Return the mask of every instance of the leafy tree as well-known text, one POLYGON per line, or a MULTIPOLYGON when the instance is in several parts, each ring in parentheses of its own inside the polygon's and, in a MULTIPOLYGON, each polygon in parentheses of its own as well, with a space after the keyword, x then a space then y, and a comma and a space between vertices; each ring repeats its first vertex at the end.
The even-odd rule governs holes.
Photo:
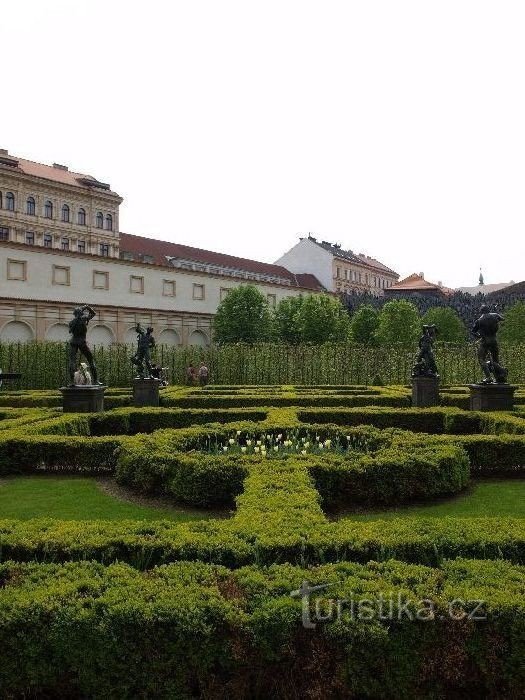
POLYGON ((460 343, 465 341, 466 335, 466 328, 463 322, 454 309, 450 307, 433 307, 426 312, 422 319, 422 324, 435 324, 438 330, 437 340, 447 342, 460 343))
POLYGON ((343 341, 349 338, 350 319, 348 314, 339 299, 325 295, 307 295, 303 300, 298 310, 297 321, 301 342, 310 343, 322 343, 332 341, 343 341))
POLYGON ((352 339, 357 343, 369 346, 377 343, 375 335, 379 324, 379 313, 376 309, 369 305, 362 305, 355 313, 351 319, 350 324, 350 331, 352 339))
POLYGON ((396 343, 403 343, 410 344, 415 343, 420 333, 421 323, 417 308, 412 304, 405 300, 393 300, 386 303, 383 307, 379 315, 379 321, 376 333, 376 338, 379 343, 385 345, 396 343))
POLYGON ((349 317, 346 310, 338 299, 327 295, 308 295, 304 296, 283 299, 278 305, 275 314, 276 333, 281 341, 292 343, 322 343, 332 341, 345 341, 349 335, 349 317))
POLYGON ((502 341, 509 343, 525 343, 525 303, 521 301, 515 304, 503 313, 505 319, 501 326, 500 336, 502 341))
POLYGON ((265 297, 254 285, 242 285, 231 290, 219 305, 213 322, 214 336, 215 341, 221 343, 231 343, 240 342, 253 343, 268 340, 272 334, 272 318, 269 306, 265 297))
POLYGON ((301 330, 299 324, 299 315, 303 302, 303 296, 295 296, 293 297, 285 297, 280 301, 275 310, 274 317, 276 334, 279 340, 292 344, 298 344, 301 340, 301 330))

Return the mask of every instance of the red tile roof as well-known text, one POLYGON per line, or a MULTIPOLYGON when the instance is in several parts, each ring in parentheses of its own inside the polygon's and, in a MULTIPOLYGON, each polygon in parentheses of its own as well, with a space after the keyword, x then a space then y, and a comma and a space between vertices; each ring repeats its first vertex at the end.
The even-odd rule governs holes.
POLYGON ((414 273, 388 288, 385 288, 385 292, 408 291, 418 292, 419 291, 425 292, 432 291, 448 294, 453 291, 434 283, 432 283, 426 280, 420 275, 414 273))
POLYGON ((169 266, 168 258, 176 258, 187 261, 209 265, 213 265, 256 274, 268 275, 275 278, 281 278, 284 285, 289 280, 290 285, 314 291, 324 291, 324 288, 314 275, 308 274, 295 274, 280 265, 270 264, 230 255, 206 250, 176 243, 129 234, 120 232, 120 251, 133 254, 138 259, 145 255, 152 257, 155 265, 169 266))
POLYGON ((0 166, 4 166, 15 172, 20 172, 32 176, 45 179, 62 184, 82 188, 87 190, 91 189, 89 182, 93 183, 93 187, 99 185, 106 191, 111 192, 108 185, 101 182, 92 176, 71 171, 64 166, 57 167, 56 165, 52 166, 39 163, 9 155, 3 150, 0 154, 0 166))

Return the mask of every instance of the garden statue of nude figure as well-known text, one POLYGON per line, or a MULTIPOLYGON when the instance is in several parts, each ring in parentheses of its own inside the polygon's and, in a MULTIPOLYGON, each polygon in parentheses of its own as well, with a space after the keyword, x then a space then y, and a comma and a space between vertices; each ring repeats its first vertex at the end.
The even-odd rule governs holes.
POLYGON ((416 359, 416 363, 412 370, 412 377, 437 377, 439 376, 433 350, 433 344, 438 331, 435 325, 423 325, 423 333, 419 341, 419 351, 416 359))
POLYGON ((148 327, 145 331, 138 323, 136 327, 137 337, 137 350, 135 355, 131 358, 131 362, 136 366, 140 378, 150 378, 152 377, 151 373, 152 369, 150 349, 155 347, 155 341, 153 335, 153 327, 148 327))
POLYGON ((498 312, 490 312, 488 305, 483 305, 480 310, 481 316, 477 319, 472 328, 472 334, 479 340, 477 353, 478 361, 482 369, 485 376, 481 383, 486 384, 496 383, 501 384, 506 383, 508 370, 499 363, 499 345, 497 339, 497 334, 500 322, 505 319, 498 312))
POLYGON ((78 352, 85 358, 88 364, 93 385, 98 385, 102 384, 98 380, 97 370, 92 353, 87 344, 86 335, 89 322, 93 319, 96 313, 88 304, 74 309, 74 317, 69 324, 69 331, 71 335, 69 343, 69 361, 68 365, 70 382, 70 386, 75 386, 74 379, 78 352))

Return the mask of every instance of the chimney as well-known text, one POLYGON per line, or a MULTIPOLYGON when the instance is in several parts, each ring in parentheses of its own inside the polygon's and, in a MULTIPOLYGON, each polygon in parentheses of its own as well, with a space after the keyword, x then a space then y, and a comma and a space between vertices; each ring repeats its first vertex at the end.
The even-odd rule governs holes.
POLYGON ((439 283, 437 283, 439 287, 442 287, 443 285, 442 281, 441 280, 437 282, 439 283))
POLYGON ((424 279, 424 272, 419 272, 419 276, 424 279))
POLYGON ((56 163, 53 163, 53 168, 60 169, 58 170, 68 171, 68 166, 56 163))
POLYGON ((0 148, 0 156, 8 156, 9 154, 7 149, 0 148))

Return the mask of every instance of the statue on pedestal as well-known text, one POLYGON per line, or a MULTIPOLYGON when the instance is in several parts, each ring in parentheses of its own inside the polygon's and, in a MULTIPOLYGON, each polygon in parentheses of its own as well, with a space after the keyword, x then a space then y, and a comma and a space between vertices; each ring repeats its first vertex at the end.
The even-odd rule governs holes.
POLYGON ((87 361, 93 385, 100 385, 98 379, 97 370, 92 353, 87 344, 86 338, 88 323, 93 319, 96 313, 88 304, 74 309, 74 317, 69 324, 69 332, 72 334, 69 342, 69 370, 70 386, 75 386, 75 376, 77 357, 79 352, 87 361))
POLYGON ((434 323, 431 325, 422 325, 423 333, 419 340, 419 349, 415 364, 412 370, 411 377, 439 377, 438 371, 433 351, 433 344, 438 331, 434 323))
POLYGON ((472 333, 475 338, 479 339, 477 353, 478 361, 485 376, 481 384, 490 384, 494 383, 505 384, 508 374, 508 370, 499 363, 499 345, 497 339, 497 333, 499 329, 499 324, 505 319, 498 312, 490 312, 488 305, 483 305, 480 310, 481 315, 474 324, 472 328, 472 333))
POLYGON ((155 341, 153 335, 153 328, 148 326, 145 332, 139 323, 135 329, 137 333, 137 350, 135 355, 131 358, 131 362, 137 367, 139 377, 148 379, 152 377, 152 372, 151 355, 150 350, 155 347, 155 341))

